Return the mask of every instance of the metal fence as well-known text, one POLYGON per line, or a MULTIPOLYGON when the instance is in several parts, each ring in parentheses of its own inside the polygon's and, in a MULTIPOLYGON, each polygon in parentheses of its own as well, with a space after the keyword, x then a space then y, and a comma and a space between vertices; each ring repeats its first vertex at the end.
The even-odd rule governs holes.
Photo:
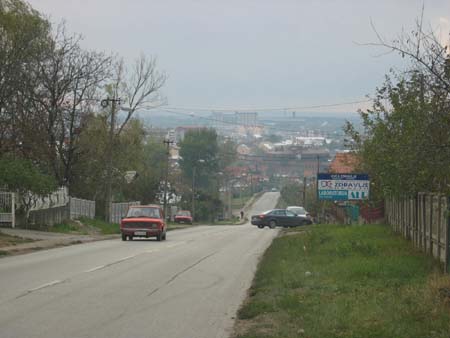
POLYGON ((13 229, 15 226, 15 197, 14 193, 8 192, 0 192, 0 225, 6 224, 10 224, 13 229))
POLYGON ((448 272, 449 268, 449 212, 449 199, 447 196, 440 194, 419 193, 416 197, 412 198, 398 199, 393 198, 387 199, 385 203, 386 219, 395 232, 402 234, 404 237, 413 242, 414 246, 440 260, 444 265, 445 271, 448 272))
POLYGON ((140 201, 133 201, 135 202, 116 203, 112 203, 111 208, 111 223, 120 223, 121 219, 126 216, 129 206, 138 205, 140 205, 140 201))
POLYGON ((93 201, 81 199, 70 197, 69 205, 70 209, 70 219, 76 219, 82 217, 86 217, 92 219, 96 218, 95 217, 95 201, 93 201))

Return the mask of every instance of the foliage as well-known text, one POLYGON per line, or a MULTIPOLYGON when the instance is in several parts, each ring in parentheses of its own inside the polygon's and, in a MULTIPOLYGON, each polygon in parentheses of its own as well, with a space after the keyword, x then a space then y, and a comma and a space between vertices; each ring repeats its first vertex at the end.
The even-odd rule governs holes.
POLYGON ((80 220, 83 224, 92 228, 97 229, 101 232, 100 233, 105 235, 108 234, 116 234, 120 233, 120 229, 118 224, 110 223, 106 222, 102 220, 98 219, 81 218, 80 220))
POLYGON ((128 164, 135 163, 135 166, 130 166, 128 170, 134 170, 138 172, 138 177, 130 183, 122 185, 122 192, 125 200, 131 200, 135 199, 141 201, 142 204, 155 203, 160 203, 157 200, 157 194, 160 193, 160 184, 166 164, 167 158, 166 151, 164 148, 163 143, 152 139, 150 139, 141 147, 139 156, 132 161, 128 162, 128 164))
POLYGON ((50 194, 56 189, 57 185, 53 177, 44 173, 29 160, 17 158, 2 157, 0 160, 0 187, 10 191, 19 193, 20 203, 21 207, 27 216, 30 208, 36 203, 37 199, 50 194))
MULTIPOLYGON (((81 37, 67 32, 64 23, 54 27, 37 11, 23 0, 0 0, 0 152, 27 159, 54 177, 58 184, 68 186, 70 194, 102 200, 112 182, 113 195, 118 199, 124 198, 150 200, 154 198, 160 175, 160 165, 152 161, 160 159, 160 147, 145 146, 148 139, 142 126, 132 118, 136 110, 153 106, 161 101, 159 93, 166 80, 166 74, 158 71, 155 58, 141 55, 132 66, 122 60, 99 52, 86 50, 81 47, 81 37), (139 171, 141 183, 132 187, 125 184, 122 173, 127 170, 139 171), (106 107, 104 111, 100 108, 101 99, 106 97, 121 98, 123 107, 106 107), (113 157, 112 166, 108 165, 111 152, 113 157), (112 131, 112 142, 108 135, 108 131, 112 131)), ((24 182, 23 190, 29 189, 24 182)))
MULTIPOLYGON (((166 156, 163 144, 155 141, 148 136, 142 122, 133 118, 124 129, 122 133, 115 138, 115 143, 113 147, 113 181, 114 201, 133 200, 139 200, 143 203, 155 202, 155 195, 159 192, 159 183, 163 173, 166 156), (124 179, 126 171, 136 171, 138 175, 136 179, 129 183, 124 179)), ((102 204, 105 192, 106 160, 106 147, 108 146, 107 121, 107 115, 89 116, 87 127, 80 133, 79 147, 82 151, 80 155, 80 163, 74 169, 74 174, 76 178, 76 182, 73 187, 74 194, 80 198, 93 199, 102 204)))
POLYGON ((303 184, 297 183, 291 183, 288 185, 284 185, 280 192, 281 198, 287 203, 288 207, 289 205, 294 206, 304 206, 303 195, 303 184))
POLYGON ((360 134, 352 124, 348 123, 344 130, 351 138, 351 144, 361 158, 361 170, 370 174, 372 185, 371 196, 377 200, 389 195, 411 195, 421 191, 450 193, 450 173, 448 169, 450 165, 450 92, 450 57, 447 51, 447 46, 443 46, 433 34, 423 32, 421 21, 412 33, 405 33, 389 44, 379 36, 380 42, 376 44, 397 52, 411 61, 411 69, 401 74, 391 72, 381 87, 377 89, 372 109, 360 113, 365 131, 360 134))
POLYGON ((2 157, 0 160, 0 185, 8 190, 23 193, 29 192, 35 194, 43 196, 48 195, 56 189, 56 185, 54 179, 50 176, 43 173, 42 171, 35 167, 31 161, 24 159, 15 159, 6 157, 2 157))
POLYGON ((180 167, 186 180, 192 182, 194 178, 196 187, 206 188, 214 177, 218 170, 218 153, 219 149, 216 130, 203 128, 201 129, 191 130, 186 133, 183 141, 179 143, 180 149, 180 167))
MULTIPOLYGON (((220 163, 218 158, 219 150, 218 139, 215 130, 203 128, 201 129, 188 131, 185 135, 184 139, 180 144, 180 167, 183 178, 190 185, 185 185, 185 189, 182 193, 183 200, 180 202, 183 208, 191 209, 192 205, 192 201, 193 187, 195 192, 195 204, 193 212, 196 220, 207 220, 212 221, 221 210, 222 203, 219 198, 219 187, 221 179, 218 175, 220 163)), ((230 144, 222 149, 228 149, 233 146, 230 144)))
POLYGON ((448 170, 450 163, 450 148, 446 145, 450 144, 450 118, 448 114, 450 102, 442 93, 435 93, 423 76, 414 72, 406 74, 396 78, 397 82, 393 84, 391 78, 387 79, 384 86, 378 89, 373 109, 361 113, 365 130, 365 135, 358 134, 351 125, 347 125, 346 131, 355 141, 355 147, 362 159, 362 170, 369 173, 374 184, 372 193, 379 196, 411 194, 421 191, 432 191, 449 192, 450 174, 448 170))
POLYGON ((219 143, 218 148, 218 165, 219 171, 220 169, 223 174, 226 174, 225 168, 226 168, 234 163, 237 159, 237 144, 231 140, 226 139, 222 142, 219 143))
POLYGON ((22 127, 18 115, 30 107, 31 103, 24 95, 28 90, 30 84, 34 82, 28 69, 36 64, 35 60, 41 58, 48 44, 48 37, 50 30, 50 24, 41 15, 25 2, 18 0, 0 0, 0 150, 4 153, 11 153, 17 146, 23 136, 21 132, 22 127))

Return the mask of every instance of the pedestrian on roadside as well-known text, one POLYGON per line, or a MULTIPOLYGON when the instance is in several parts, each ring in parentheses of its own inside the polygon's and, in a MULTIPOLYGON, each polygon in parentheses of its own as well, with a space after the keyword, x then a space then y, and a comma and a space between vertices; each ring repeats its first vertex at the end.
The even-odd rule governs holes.
POLYGON ((244 218, 244 213, 242 209, 240 212, 241 220, 245 219, 244 218))

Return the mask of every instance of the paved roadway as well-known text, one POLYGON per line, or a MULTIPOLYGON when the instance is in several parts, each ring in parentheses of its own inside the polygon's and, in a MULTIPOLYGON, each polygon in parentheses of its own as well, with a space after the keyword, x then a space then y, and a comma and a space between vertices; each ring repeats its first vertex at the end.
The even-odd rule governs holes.
MULTIPOLYGON (((159 242, 151 240, 131 241, 110 240, 78 245, 0 259, 0 338, 103 337, 122 337, 126 338, 159 337, 201 338, 228 337, 233 325, 233 319, 250 285, 259 258, 276 235, 278 230, 260 229, 248 224, 240 226, 202 226, 169 232, 167 241, 159 242)), ((274 207, 279 193, 265 193, 255 204, 252 213, 260 212, 274 207)))

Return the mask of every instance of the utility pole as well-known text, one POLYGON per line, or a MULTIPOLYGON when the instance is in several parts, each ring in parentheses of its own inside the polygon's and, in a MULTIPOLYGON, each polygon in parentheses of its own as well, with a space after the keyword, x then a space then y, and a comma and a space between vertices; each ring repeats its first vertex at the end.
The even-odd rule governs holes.
POLYGON ((101 101, 101 106, 104 108, 108 107, 111 101, 111 115, 109 137, 109 142, 107 150, 107 163, 106 174, 107 180, 106 184, 105 213, 105 220, 111 223, 111 214, 112 192, 112 180, 113 158, 113 150, 114 136, 116 107, 116 103, 120 105, 122 99, 116 98, 111 99, 107 97, 108 98, 101 101))
POLYGON ((191 207, 192 217, 194 221, 195 219, 195 182, 196 166, 194 166, 193 169, 192 187, 192 202, 191 207))
POLYGON ((165 174, 164 183, 164 204, 163 208, 164 212, 164 217, 167 218, 167 195, 168 181, 169 165, 170 149, 170 145, 174 143, 175 142, 167 139, 166 138, 163 142, 167 147, 167 157, 165 174))
POLYGON ((306 191, 307 185, 306 187, 307 181, 307 179, 305 175, 303 178, 303 207, 306 208, 306 191))

